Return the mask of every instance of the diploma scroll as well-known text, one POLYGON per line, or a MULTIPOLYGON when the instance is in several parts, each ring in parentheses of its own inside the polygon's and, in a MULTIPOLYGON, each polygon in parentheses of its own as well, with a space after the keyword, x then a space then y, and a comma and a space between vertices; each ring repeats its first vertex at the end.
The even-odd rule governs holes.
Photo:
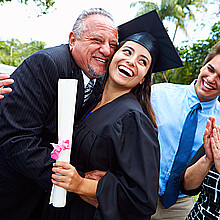
MULTIPOLYGON (((71 146, 72 142, 73 126, 74 122, 74 118, 75 108, 77 89, 77 85, 78 81, 75 79, 59 79, 58 84, 58 138, 59 142, 64 140, 68 140, 71 146)), ((53 185, 50 198, 50 204, 53 204, 54 207, 64 207, 66 204, 66 190, 60 187, 53 185)), ((62 151, 57 161, 64 161, 69 163, 70 162, 70 158, 71 148, 70 149, 66 149, 62 151)))

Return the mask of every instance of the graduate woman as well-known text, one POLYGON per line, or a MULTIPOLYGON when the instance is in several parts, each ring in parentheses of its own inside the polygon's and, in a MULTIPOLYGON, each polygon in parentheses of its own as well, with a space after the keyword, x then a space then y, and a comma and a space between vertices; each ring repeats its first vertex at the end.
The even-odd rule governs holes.
POLYGON ((158 187, 160 152, 157 136, 157 127, 154 113, 150 103, 151 79, 151 73, 181 66, 182 63, 169 38, 156 11, 152 11, 125 24, 119 26, 119 34, 121 43, 112 58, 107 71, 103 93, 95 106, 90 109, 84 119, 74 127, 74 142, 72 148, 71 164, 63 162, 56 162, 53 169, 52 182, 56 185, 62 187, 70 192, 68 195, 68 203, 62 211, 58 209, 48 213, 47 219, 86 219, 124 220, 126 219, 145 220, 150 219, 151 215, 155 213, 158 196, 158 187), (91 171, 94 170, 99 170, 108 171, 99 181, 82 178, 78 173, 91 171), (81 199, 80 195, 87 196, 98 200, 98 206, 94 207, 81 199), (172 60, 166 57, 168 53, 172 60))

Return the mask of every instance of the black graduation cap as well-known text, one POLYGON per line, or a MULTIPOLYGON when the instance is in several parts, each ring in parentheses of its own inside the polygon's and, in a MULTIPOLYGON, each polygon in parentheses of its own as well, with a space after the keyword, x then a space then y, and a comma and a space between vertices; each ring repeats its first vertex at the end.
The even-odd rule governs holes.
POLYGON ((184 66, 172 42, 169 37, 167 32, 156 10, 153 10, 130 21, 118 26, 119 42, 126 40, 130 40, 139 43, 148 49, 152 57, 153 63, 153 67, 152 72, 157 72, 179 67, 184 66))

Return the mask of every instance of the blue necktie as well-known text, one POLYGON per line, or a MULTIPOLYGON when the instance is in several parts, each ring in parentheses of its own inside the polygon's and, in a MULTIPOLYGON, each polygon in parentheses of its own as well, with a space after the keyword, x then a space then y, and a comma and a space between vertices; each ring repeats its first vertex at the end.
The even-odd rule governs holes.
POLYGON ((166 209, 167 208, 168 208, 176 203, 177 199, 179 195, 180 191, 178 183, 179 176, 181 171, 187 166, 191 153, 194 141, 198 118, 197 110, 201 109, 201 106, 199 102, 198 104, 194 105, 190 112, 188 114, 186 118, 185 122, 183 126, 182 133, 180 138, 178 150, 175 158, 168 182, 167 183, 165 192, 162 196, 162 201, 166 209))

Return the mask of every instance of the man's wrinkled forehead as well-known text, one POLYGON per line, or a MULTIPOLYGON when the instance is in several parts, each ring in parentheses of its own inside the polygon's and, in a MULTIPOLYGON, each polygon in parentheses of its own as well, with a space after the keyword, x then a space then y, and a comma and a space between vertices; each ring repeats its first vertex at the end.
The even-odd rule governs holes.
POLYGON ((83 23, 84 28, 84 34, 85 32, 85 31, 94 29, 95 30, 100 30, 104 32, 105 32, 109 31, 107 32, 111 33, 112 37, 111 41, 115 43, 118 43, 118 30, 116 26, 112 20, 108 17, 104 15, 96 14, 91 15, 87 16, 83 23))

